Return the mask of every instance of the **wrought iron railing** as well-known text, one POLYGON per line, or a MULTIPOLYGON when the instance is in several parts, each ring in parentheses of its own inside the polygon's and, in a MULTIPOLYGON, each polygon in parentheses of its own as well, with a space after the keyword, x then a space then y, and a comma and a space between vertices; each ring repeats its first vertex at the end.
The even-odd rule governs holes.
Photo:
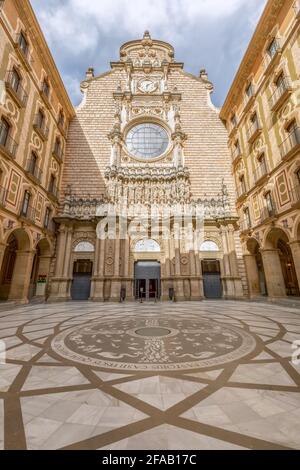
POLYGON ((284 140, 280 146, 280 153, 282 158, 286 157, 293 149, 297 148, 300 144, 300 128, 298 127, 294 127, 292 131, 289 133, 288 137, 284 140))
POLYGON ((275 91, 274 92, 269 101, 270 108, 273 109, 282 97, 286 92, 291 90, 292 86, 290 80, 286 77, 282 79, 282 80, 275 91))
POLYGON ((12 71, 8 71, 6 77, 5 82, 7 87, 16 95, 23 107, 25 107, 28 99, 28 95, 26 94, 25 90, 20 83, 16 85, 14 82, 14 72, 12 71))
POLYGON ((259 120, 257 118, 255 121, 254 120, 248 129, 247 132, 247 137, 248 141, 251 141, 257 133, 258 132, 262 130, 262 127, 259 120))
POLYGON ((34 127, 44 139, 47 139, 49 135, 49 129, 46 125, 44 121, 43 122, 38 114, 35 116, 34 123, 34 127))
POLYGON ((41 182, 42 176, 42 169, 38 167, 35 161, 31 159, 30 158, 27 162, 26 167, 27 172, 40 182, 41 182))
POLYGON ((262 164, 261 162, 255 170, 253 174, 254 178, 254 182, 256 183, 262 178, 268 174, 268 170, 266 162, 263 162, 262 164))
POLYGON ((0 148, 3 152, 9 156, 14 159, 16 156, 18 145, 15 140, 11 138, 9 134, 7 135, 5 131, 3 123, 0 123, 0 148))

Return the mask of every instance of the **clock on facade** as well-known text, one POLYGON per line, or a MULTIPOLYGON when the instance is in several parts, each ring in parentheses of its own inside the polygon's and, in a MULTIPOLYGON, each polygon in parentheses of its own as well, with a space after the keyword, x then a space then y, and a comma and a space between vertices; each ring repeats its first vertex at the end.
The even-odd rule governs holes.
POLYGON ((157 85, 151 80, 143 80, 139 85, 139 89, 145 93, 152 93, 157 87, 157 85))

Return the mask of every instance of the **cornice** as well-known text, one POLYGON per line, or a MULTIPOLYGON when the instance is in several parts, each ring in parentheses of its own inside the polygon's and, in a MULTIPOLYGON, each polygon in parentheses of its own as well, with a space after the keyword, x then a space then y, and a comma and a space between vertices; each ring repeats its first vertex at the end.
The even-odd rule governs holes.
POLYGON ((263 49, 268 36, 276 24, 279 13, 285 3, 288 3, 292 6, 294 0, 268 0, 267 4, 260 19, 249 45, 240 65, 224 103, 220 115, 221 119, 226 120, 229 114, 236 103, 236 102, 240 97, 246 82, 258 57, 262 54, 263 49))
POLYGON ((38 54, 44 67, 48 74, 50 79, 54 85, 55 91, 59 99, 64 105, 65 109, 68 113, 70 118, 75 115, 75 111, 65 87, 52 55, 46 41, 43 33, 40 27, 35 14, 30 4, 29 0, 14 0, 15 5, 19 13, 20 18, 33 40, 35 50, 38 54))

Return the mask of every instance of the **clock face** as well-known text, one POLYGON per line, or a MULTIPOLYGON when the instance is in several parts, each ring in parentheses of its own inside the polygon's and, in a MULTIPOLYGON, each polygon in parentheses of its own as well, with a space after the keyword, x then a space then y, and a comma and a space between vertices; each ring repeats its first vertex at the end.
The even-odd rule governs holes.
POLYGON ((150 93, 154 91, 156 88, 156 84, 150 80, 143 80, 140 84, 139 86, 140 90, 146 93, 150 93))

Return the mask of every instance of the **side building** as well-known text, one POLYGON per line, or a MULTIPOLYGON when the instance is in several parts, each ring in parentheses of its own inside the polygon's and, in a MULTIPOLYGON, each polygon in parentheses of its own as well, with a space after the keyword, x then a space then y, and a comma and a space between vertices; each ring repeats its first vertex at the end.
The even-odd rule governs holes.
POLYGON ((6 0, 0 3, 0 299, 26 302, 33 296, 46 296, 52 257, 55 249, 56 234, 54 220, 58 207, 58 189, 60 185, 69 120, 74 116, 74 111, 41 30, 28 0, 6 0))
POLYGON ((299 76, 300 72, 300 2, 289 0, 269 0, 235 78, 221 112, 221 117, 226 124, 229 134, 228 144, 232 154, 232 168, 237 190, 236 206, 241 222, 241 239, 248 281, 249 293, 251 298, 267 294, 270 298, 300 295, 300 118, 299 112, 300 94, 299 76))

